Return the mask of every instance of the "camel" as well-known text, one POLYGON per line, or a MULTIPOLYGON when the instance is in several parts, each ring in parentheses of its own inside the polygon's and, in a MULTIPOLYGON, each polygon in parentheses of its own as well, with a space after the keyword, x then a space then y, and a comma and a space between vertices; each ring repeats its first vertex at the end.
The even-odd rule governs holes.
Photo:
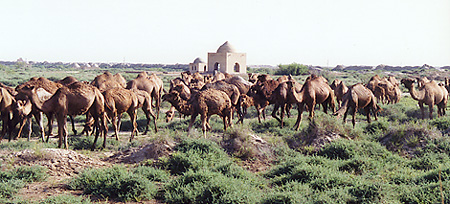
POLYGON ((244 94, 248 93, 250 89, 253 84, 254 83, 250 83, 252 82, 247 81, 240 76, 233 76, 233 77, 225 79, 223 80, 226 82, 230 84, 234 85, 238 88, 240 93, 243 94, 244 94))
POLYGON ((156 106, 157 114, 155 115, 158 115, 160 108, 160 103, 161 91, 163 91, 162 86, 162 84, 158 84, 157 79, 150 79, 153 77, 149 77, 146 73, 147 72, 141 72, 136 78, 132 80, 127 83, 126 89, 136 89, 145 91, 150 94, 152 98, 156 101, 156 106))
POLYGON ((281 83, 278 86, 273 92, 269 101, 271 101, 275 105, 272 113, 272 117, 276 119, 281 123, 281 127, 284 127, 284 123, 283 120, 285 112, 287 113, 289 118, 289 111, 292 106, 292 104, 296 104, 299 105, 294 96, 290 95, 295 91, 297 93, 301 91, 302 87, 301 83, 297 83, 294 79, 290 78, 289 80, 281 83), (276 115, 276 111, 277 113, 278 109, 281 109, 280 113, 280 117, 279 119, 276 115), (292 87, 290 87, 289 88, 288 82, 292 83, 292 87), (292 92, 289 91, 290 88, 294 89, 294 91, 292 92))
POLYGON ((338 79, 335 79, 331 85, 330 86, 334 91, 335 97, 336 95, 337 102, 339 107, 341 107, 341 102, 342 104, 344 94, 348 91, 348 87, 343 83, 344 82, 338 79))
MULTIPOLYGON (((173 91, 177 91, 184 100, 188 100, 190 98, 191 94, 191 90, 181 78, 177 78, 170 80, 170 87, 169 92, 173 91)), ((172 105, 169 110, 166 113, 166 122, 170 122, 173 118, 175 114, 175 110, 176 110, 172 105)))
POLYGON ((285 82, 291 79, 292 77, 293 76, 288 76, 284 75, 282 76, 281 76, 278 78, 277 79, 278 82, 281 83, 285 82))
POLYGON ((257 82, 259 74, 255 73, 248 73, 248 81, 254 84, 255 83, 257 82))
MULTIPOLYGON (((43 113, 36 108, 31 101, 31 96, 21 89, 15 97, 16 101, 13 112, 13 116, 12 127, 13 128, 20 122, 17 138, 20 138, 24 127, 28 120, 28 135, 27 139, 30 140, 32 132, 32 117, 34 116, 39 125, 41 132, 41 138, 43 142, 45 142, 44 135, 45 137, 44 127, 42 117, 43 119, 43 113)), ((41 102, 48 100, 53 94, 49 92, 42 88, 37 88, 36 91, 37 96, 41 102)), ((47 116, 50 120, 54 117, 47 116)), ((73 125, 73 118, 72 120, 72 127, 73 125)), ((49 120, 49 126, 51 124, 49 120)), ((51 128, 48 129, 51 131, 51 128)))
POLYGON ((262 114, 264 120, 266 119, 265 110, 265 108, 269 105, 269 101, 264 99, 265 98, 260 98, 263 97, 257 94, 253 94, 249 92, 249 95, 245 94, 241 94, 239 98, 238 106, 242 109, 241 111, 242 113, 239 119, 236 123, 240 123, 243 124, 243 120, 245 117, 248 108, 253 106, 255 107, 257 111, 258 119, 259 123, 261 123, 261 116, 262 114))
POLYGON ((430 81, 427 77, 423 76, 424 77, 417 77, 416 80, 417 78, 418 87, 423 87, 425 84, 430 82, 430 81))
MULTIPOLYGON (((153 74, 147 75, 147 77, 149 80, 154 82, 155 86, 154 93, 151 93, 151 95, 155 101, 156 111, 156 115, 158 119, 160 111, 161 97, 164 90, 163 87, 163 82, 155 73, 151 73, 153 74)), ((139 74, 146 74, 146 72, 142 72, 139 74)), ((201 79, 203 80, 202 76, 201 79)), ((196 78, 195 78, 193 79, 198 79, 196 78)))
POLYGON ((236 106, 238 102, 240 94, 239 89, 234 85, 228 83, 223 80, 222 81, 218 81, 204 85, 200 91, 203 91, 209 89, 214 89, 222 91, 226 93, 229 97, 233 106, 236 106))
POLYGON ((334 102, 335 98, 333 90, 331 88, 328 84, 326 79, 320 76, 311 75, 306 79, 305 83, 302 88, 298 93, 292 80, 287 82, 289 93, 293 98, 296 101, 298 110, 299 110, 297 120, 294 126, 295 130, 298 130, 301 121, 302 115, 305 105, 310 111, 309 117, 311 120, 314 116, 314 109, 316 104, 322 104, 325 113, 327 113, 328 106, 329 104, 333 112, 335 111, 335 106, 334 102))
POLYGON ((207 89, 191 96, 190 100, 185 100, 180 97, 178 92, 172 91, 162 96, 163 100, 167 101, 173 105, 178 111, 186 115, 191 115, 190 122, 188 128, 188 137, 191 128, 198 114, 202 115, 201 116, 202 126, 202 131, 205 138, 206 138, 206 131, 211 128, 209 124, 209 118, 213 115, 218 115, 223 118, 224 128, 225 132, 228 126, 232 126, 232 111, 231 100, 225 92, 213 89, 207 89))
POLYGON ((104 108, 105 100, 99 89, 81 82, 76 82, 66 87, 62 87, 57 90, 55 94, 53 94, 51 98, 43 102, 41 102, 37 96, 35 87, 30 87, 31 97, 31 101, 37 109, 49 115, 55 115, 58 123, 58 147, 61 148, 63 142, 66 149, 68 148, 68 143, 67 138, 68 134, 66 125, 67 115, 74 116, 84 114, 88 111, 94 119, 94 125, 102 131, 97 131, 92 148, 93 151, 100 132, 102 133, 104 139, 103 143, 103 147, 106 147, 106 136, 107 130, 105 109, 104 108))
POLYGON ((78 81, 75 77, 71 76, 68 76, 63 79, 55 82, 61 84, 65 86, 67 86, 75 82, 79 82, 78 81))
POLYGON ((364 109, 367 116, 367 122, 371 124, 370 112, 374 113, 375 120, 377 120, 377 113, 381 111, 381 108, 377 104, 377 100, 371 90, 359 83, 349 87, 349 89, 343 97, 342 107, 334 113, 338 118, 344 114, 343 120, 345 124, 348 111, 352 109, 352 123, 354 128, 356 123, 355 119, 357 110, 358 109, 364 109))
POLYGON ((106 90, 111 88, 118 87, 125 88, 126 86, 126 80, 118 73, 114 75, 107 71, 102 74, 95 77, 91 84, 92 85, 96 87, 102 92, 106 90))
POLYGON ((136 95, 138 99, 138 105, 137 109, 140 108, 142 109, 146 116, 147 121, 146 122, 146 128, 143 134, 146 135, 149 129, 150 119, 151 116, 153 118, 153 122, 155 129, 155 133, 158 132, 157 126, 156 123, 156 116, 153 112, 151 105, 152 105, 152 100, 150 95, 145 91, 140 90, 136 89, 132 89, 132 90, 136 95))
MULTIPOLYGON (((31 90, 31 87, 35 87, 39 91, 38 94, 42 94, 44 96, 37 96, 42 99, 46 97, 48 98, 48 94, 52 95, 60 88, 64 86, 62 84, 51 81, 43 77, 33 77, 28 81, 22 84, 18 85, 15 89, 18 93, 16 96, 16 100, 31 100, 31 92, 26 90, 31 90), (44 90, 39 90, 40 87, 44 90)), ((41 138, 44 140, 45 133, 43 123, 43 116, 41 111, 37 110, 37 108, 33 105, 31 114, 34 116, 39 125, 41 132, 41 138)), ((53 119, 53 115, 47 115, 48 121, 48 131, 47 135, 51 135, 53 127, 52 125, 53 119)), ((22 120, 25 116, 14 115, 14 117, 18 117, 22 119, 14 119, 15 123, 13 125, 14 127, 17 123, 15 122, 19 121, 26 122, 22 120)), ((31 123, 29 123, 29 129, 31 129, 31 123)), ((29 116, 27 121, 31 121, 29 116)), ((24 101, 23 104, 26 104, 26 101, 24 101)), ((74 133, 76 132, 73 126, 74 133)), ((21 124, 22 127, 25 124, 21 124)), ((73 125, 73 119, 72 122, 73 125)), ((31 134, 31 132, 28 133, 31 134)))
POLYGON ((424 83, 417 91, 414 86, 415 79, 405 78, 400 81, 409 90, 411 97, 415 100, 417 100, 422 114, 422 119, 426 118, 425 117, 424 108, 423 106, 424 104, 429 106, 429 118, 432 119, 433 106, 436 105, 438 106, 438 116, 445 115, 445 110, 448 98, 448 91, 442 86, 440 86, 433 80, 427 83, 424 83))
POLYGON ((396 101, 400 99, 400 96, 397 96, 399 90, 395 90, 395 86, 385 77, 382 78, 378 76, 380 75, 374 75, 376 76, 372 77, 367 85, 367 89, 368 87, 373 93, 377 99, 379 101, 384 104, 386 103, 390 103, 394 102, 392 100, 396 101))
POLYGON ((17 95, 17 91, 13 88, 6 85, 0 82, 0 87, 7 89, 8 92, 13 96, 17 95))
POLYGON ((139 103, 138 99, 134 91, 116 87, 107 90, 103 92, 103 94, 105 101, 105 109, 108 116, 112 121, 113 126, 115 133, 116 140, 119 140, 118 134, 120 127, 120 118, 122 113, 127 112, 130 117, 131 122, 133 127, 130 138, 130 143, 137 132, 137 125, 136 121, 137 117, 137 110, 139 103))
POLYGON ((11 134, 10 121, 11 121, 10 114, 12 112, 15 101, 14 97, 10 94, 6 88, 0 87, 0 112, 2 124, 1 139, 0 137, 0 141, 5 135, 8 131, 9 139, 10 140, 12 136, 11 134))

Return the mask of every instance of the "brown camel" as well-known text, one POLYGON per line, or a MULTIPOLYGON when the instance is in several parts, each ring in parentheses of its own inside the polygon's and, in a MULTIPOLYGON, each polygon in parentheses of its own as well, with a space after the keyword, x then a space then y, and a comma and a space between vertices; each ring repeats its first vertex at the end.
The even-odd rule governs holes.
POLYGON ((132 89, 132 90, 136 95, 138 99, 138 107, 136 108, 141 108, 145 114, 146 116, 147 121, 146 122, 146 128, 144 133, 142 134, 146 135, 149 129, 150 119, 151 116, 153 119, 153 123, 155 128, 155 132, 159 132, 158 131, 156 123, 156 116, 153 112, 151 105, 152 103, 152 99, 150 95, 145 91, 140 90, 136 89, 132 89))
POLYGON ((335 97, 336 95, 337 102, 339 107, 341 107, 341 102, 342 104, 344 94, 348 91, 348 87, 344 84, 344 82, 336 78, 330 86, 334 91, 335 97))
POLYGON ((4 137, 7 132, 10 140, 12 136, 11 133, 12 131, 10 127, 10 120, 11 122, 10 113, 12 112, 15 101, 14 97, 10 94, 6 88, 0 87, 0 112, 2 124, 2 128, 0 141, 4 137))
POLYGON ((239 99, 238 106, 242 109, 242 113, 238 121, 236 122, 239 123, 240 122, 242 124, 246 114, 247 114, 247 110, 248 108, 253 106, 255 107, 257 111, 258 119, 259 123, 261 123, 261 116, 262 114, 264 120, 266 119, 265 110, 265 108, 269 105, 269 101, 264 98, 260 98, 263 96, 249 92, 249 95, 245 94, 241 94, 240 98, 239 99))
POLYGON ((102 74, 95 77, 91 84, 92 85, 96 87, 102 92, 106 90, 111 88, 118 87, 125 88, 126 86, 126 80, 118 73, 114 75, 107 71, 102 74))
POLYGON ((448 98, 448 91, 442 86, 440 86, 433 80, 427 83, 424 83, 423 86, 418 88, 418 90, 415 89, 414 84, 415 80, 413 79, 405 78, 400 81, 409 91, 412 98, 418 101, 421 111, 423 120, 425 117, 424 108, 423 106, 424 104, 429 106, 429 118, 432 119, 433 106, 436 105, 438 106, 438 116, 445 115, 445 110, 448 98))
POLYGON ((427 77, 423 76, 424 77, 417 77, 418 87, 422 87, 426 84, 430 82, 430 81, 427 77))
POLYGON ((188 128, 188 135, 193 124, 198 114, 202 115, 201 116, 202 126, 202 131, 205 138, 206 138, 206 131, 211 128, 209 124, 209 118, 213 115, 219 115, 223 120, 224 126, 224 130, 226 130, 228 126, 232 126, 232 111, 231 100, 225 92, 213 89, 207 89, 191 96, 191 98, 187 101, 181 98, 178 92, 172 91, 162 96, 163 100, 167 101, 173 105, 178 111, 186 115, 191 115, 190 122, 188 128))
POLYGON ((239 89, 234 85, 228 83, 223 80, 221 81, 217 81, 212 83, 206 84, 202 87, 201 91, 203 91, 209 89, 214 89, 222 91, 226 93, 229 97, 233 106, 236 106, 238 102, 240 94, 239 89))
MULTIPOLYGON (((184 100, 188 100, 191 96, 191 91, 187 84, 180 78, 176 78, 172 80, 170 80, 170 87, 169 92, 174 91, 178 92, 180 95, 184 100)), ((166 113, 166 122, 170 122, 173 118, 175 114, 175 110, 176 110, 172 105, 169 110, 166 113)))
POLYGON ((287 81, 289 92, 296 102, 299 110, 297 120, 294 126, 295 130, 298 130, 301 121, 302 113, 304 109, 305 105, 310 111, 309 117, 311 120, 314 116, 314 109, 316 104, 322 104, 325 113, 327 113, 328 106, 329 104, 333 112, 335 111, 335 97, 332 89, 328 84, 326 79, 320 76, 310 75, 306 80, 301 90, 298 93, 295 85, 292 81, 287 81))
POLYGON ((106 135, 107 131, 106 120, 106 116, 104 106, 105 103, 104 98, 100 91, 96 87, 80 82, 76 82, 68 86, 59 88, 51 98, 42 103, 37 96, 35 87, 31 87, 31 100, 33 104, 39 110, 49 115, 55 115, 58 123, 58 135, 59 139, 58 146, 60 149, 64 139, 64 145, 67 150, 68 144, 67 138, 68 134, 66 125, 67 115, 74 116, 84 114, 88 111, 94 119, 94 123, 97 128, 101 130, 101 131, 97 131, 92 148, 93 149, 100 133, 101 132, 104 138, 103 147, 106 147, 106 135))
MULTIPOLYGON (((156 111, 156 115, 158 119, 159 118, 161 99, 161 97, 163 93, 164 89, 163 88, 163 82, 155 73, 151 73, 153 74, 147 75, 147 78, 155 84, 155 88, 153 92, 155 92, 150 94, 153 98, 153 100, 155 100, 156 111)), ((146 72, 141 72, 141 74, 146 74, 146 72)), ((202 80, 204 79, 202 78, 201 78, 202 80)), ((193 78, 196 79, 198 78, 193 78)))
POLYGON ((289 115, 289 110, 292 105, 295 104, 299 105, 298 101, 296 101, 294 96, 290 95, 295 92, 296 93, 300 92, 302 88, 302 85, 291 78, 287 81, 280 83, 276 89, 273 92, 269 101, 270 101, 274 104, 274 108, 272 113, 272 117, 276 119, 280 122, 282 128, 283 126, 284 128, 284 123, 283 121, 285 112, 289 115), (280 113, 280 117, 279 119, 276 115, 276 111, 277 113, 278 109, 281 109, 280 113), (292 86, 293 87, 289 87, 288 81, 292 86), (291 93, 290 88, 294 89, 291 93))
POLYGON ((225 79, 223 80, 226 82, 230 84, 234 85, 238 88, 240 93, 243 94, 249 93, 248 92, 253 84, 254 83, 250 83, 252 82, 247 81, 240 76, 233 76, 233 77, 225 79))
POLYGON ((382 110, 377 104, 377 100, 371 90, 359 83, 349 87, 348 93, 347 91, 343 99, 342 105, 339 110, 334 113, 338 118, 344 114, 343 120, 346 121, 347 113, 352 109, 352 123, 354 128, 356 123, 355 119, 357 110, 358 109, 364 109, 367 116, 368 123, 372 122, 371 121, 370 114, 371 110, 376 120, 377 120, 377 113, 382 110))
MULTIPOLYGON (((43 96, 37 96, 42 99, 47 98, 48 100, 49 96, 44 92, 46 92, 52 95, 60 88, 64 85, 49 80, 43 77, 33 77, 28 81, 24 83, 19 85, 15 88, 18 93, 16 97, 18 101, 19 100, 31 100, 31 92, 28 91, 31 90, 31 87, 35 87, 38 92, 38 94, 43 96), (39 90, 40 87, 44 90, 39 90)), ((45 130, 44 132, 43 117, 42 112, 40 111, 33 105, 31 114, 34 116, 39 125, 41 132, 41 137, 44 142, 45 130)), ((52 125, 53 121, 53 115, 46 114, 48 121, 48 131, 47 135, 51 135, 53 127, 52 125)), ((28 116, 21 116, 15 115, 13 116, 21 119, 14 119, 14 124, 11 125, 15 126, 18 121, 26 122, 22 120, 28 117, 28 121, 31 121, 28 116)), ((74 126, 71 126, 75 134, 76 132, 74 126)), ((31 129, 31 123, 29 123, 29 129, 31 129)), ((26 101, 23 101, 23 105, 27 103, 26 101)), ((25 124, 21 124, 22 127, 25 124)), ((72 122, 73 125, 73 119, 72 122)), ((31 134, 31 132, 28 133, 31 134)))
POLYGON ((257 73, 248 73, 248 81, 254 84, 255 83, 257 82, 259 74, 257 73))
POLYGON ((147 72, 141 72, 136 78, 132 80, 127 83, 127 89, 136 89, 145 91, 150 94, 153 99, 152 101, 155 100, 156 102, 156 109, 158 113, 160 109, 160 103, 161 91, 163 90, 160 85, 155 81, 157 80, 153 80, 145 73, 147 72))
POLYGON ((63 79, 55 82, 61 84, 65 86, 67 86, 75 82, 79 82, 78 81, 75 77, 71 76, 68 76, 63 79))
POLYGON ((399 96, 397 96, 398 90, 395 90, 395 86, 385 77, 382 78, 377 75, 373 76, 375 77, 372 77, 367 85, 367 89, 368 87, 373 93, 377 99, 379 101, 384 104, 394 102, 391 100, 399 100, 399 96))
POLYGON ((138 99, 135 93, 131 90, 115 87, 117 88, 112 88, 107 90, 103 92, 103 94, 105 101, 105 109, 108 116, 112 121, 113 126, 115 133, 116 140, 119 140, 118 134, 120 127, 120 118, 123 112, 127 112, 130 118, 133 127, 130 138, 130 143, 137 132, 137 125, 136 121, 137 117, 137 110, 139 103, 138 99))

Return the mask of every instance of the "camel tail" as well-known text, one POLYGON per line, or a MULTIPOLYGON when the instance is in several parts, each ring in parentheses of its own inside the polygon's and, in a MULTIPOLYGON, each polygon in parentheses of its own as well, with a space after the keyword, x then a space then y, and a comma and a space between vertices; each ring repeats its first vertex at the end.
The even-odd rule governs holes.
POLYGON ((344 99, 344 101, 342 103, 341 107, 334 113, 333 114, 335 117, 336 115, 338 119, 340 117, 347 111, 348 105, 349 100, 348 99, 344 99))

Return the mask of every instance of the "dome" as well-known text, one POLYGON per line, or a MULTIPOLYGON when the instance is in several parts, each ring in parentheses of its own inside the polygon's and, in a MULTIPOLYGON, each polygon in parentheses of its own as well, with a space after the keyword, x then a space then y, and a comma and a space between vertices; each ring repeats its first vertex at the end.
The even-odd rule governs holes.
POLYGON ((195 64, 200 63, 205 63, 202 59, 198 57, 198 58, 195 59, 193 63, 195 64))
POLYGON ((228 41, 225 42, 225 43, 218 48, 217 53, 235 53, 235 49, 230 45, 228 41))

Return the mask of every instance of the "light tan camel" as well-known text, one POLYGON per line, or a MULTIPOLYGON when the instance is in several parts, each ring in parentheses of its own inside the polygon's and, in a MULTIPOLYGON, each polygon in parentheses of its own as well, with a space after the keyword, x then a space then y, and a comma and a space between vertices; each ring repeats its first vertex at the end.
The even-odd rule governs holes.
POLYGON ((127 89, 136 89, 145 91, 150 94, 153 99, 152 101, 155 100, 156 102, 156 109, 158 113, 160 109, 160 100, 161 94, 160 92, 162 89, 159 84, 157 84, 155 80, 151 80, 149 76, 145 72, 141 72, 136 78, 132 80, 127 83, 127 89))
POLYGON ((115 87, 117 88, 111 88, 103 92, 103 94, 105 101, 105 109, 108 116, 112 121, 113 126, 115 133, 116 140, 119 140, 118 135, 120 127, 120 120, 122 113, 128 113, 133 127, 130 138, 130 143, 137 132, 137 125, 136 121, 137 117, 137 110, 139 103, 138 99, 135 93, 131 90, 115 87))
POLYGON ((371 90, 359 83, 350 87, 346 93, 343 98, 342 107, 334 113, 338 118, 344 114, 343 120, 346 121, 347 114, 351 109, 352 117, 352 123, 354 128, 356 123, 355 119, 357 110, 358 109, 364 109, 366 114, 368 123, 372 122, 370 116, 371 111, 374 115, 376 121, 377 119, 377 113, 381 111, 381 108, 377 104, 377 100, 371 90))
POLYGON ((298 101, 294 100, 297 99, 291 94, 300 92, 302 88, 301 84, 296 82, 294 79, 290 78, 290 79, 284 82, 280 83, 276 89, 273 92, 269 101, 270 101, 274 104, 274 108, 272 113, 272 117, 273 117, 279 121, 281 125, 281 127, 284 127, 284 123, 283 121, 285 112, 289 114, 289 110, 292 105, 295 104, 299 105, 298 101), (276 115, 276 111, 277 113, 278 109, 281 109, 280 113, 280 117, 279 119, 276 115), (293 86, 289 88, 288 82, 293 86), (288 89, 294 89, 292 92, 288 89))
POLYGON ((291 95, 297 103, 299 110, 297 120, 294 126, 295 130, 298 130, 301 120, 303 111, 305 106, 309 109, 308 111, 310 112, 309 117, 311 120, 314 116, 314 109, 316 104, 322 104, 325 113, 327 113, 328 105, 329 105, 334 113, 335 109, 335 99, 334 92, 328 84, 326 79, 320 76, 312 75, 306 79, 305 83, 302 88, 298 93, 294 86, 295 84, 290 81, 287 82, 289 91, 291 95))
POLYGON ((232 126, 232 109, 231 100, 225 92, 213 89, 206 89, 208 90, 201 91, 196 94, 193 94, 188 101, 184 100, 180 97, 178 92, 172 91, 162 96, 163 100, 167 101, 173 105, 178 111, 186 115, 191 115, 190 122, 188 128, 188 135, 193 124, 198 114, 200 114, 202 123, 202 131, 205 138, 206 138, 206 131, 211 129, 209 122, 209 118, 213 115, 219 115, 223 120, 224 126, 224 130, 226 130, 228 126, 232 126))
POLYGON ((125 88, 126 86, 126 80, 118 73, 114 75, 107 71, 102 74, 95 77, 91 84, 92 85, 96 87, 102 92, 106 90, 111 88, 118 87, 125 88))
POLYGON ((76 82, 68 86, 59 88, 51 98, 42 103, 37 96, 35 87, 31 87, 31 101, 38 110, 50 115, 54 114, 56 117, 58 125, 58 138, 59 136, 58 147, 61 148, 64 139, 64 145, 67 150, 68 146, 68 142, 67 138, 68 134, 66 122, 68 115, 73 116, 84 114, 88 111, 94 119, 95 128, 96 127, 100 129, 96 134, 92 148, 92 151, 95 147, 95 144, 101 131, 104 139, 103 143, 103 147, 106 147, 106 135, 107 131, 106 120, 106 116, 104 106, 105 102, 102 94, 96 87, 85 84, 81 82, 76 82))
POLYGON ((442 86, 440 86, 433 80, 427 83, 425 83, 417 90, 415 89, 414 84, 415 80, 413 79, 404 78, 401 81, 409 91, 412 98, 418 101, 421 111, 423 120, 425 117, 424 108, 423 106, 424 104, 429 106, 429 118, 432 119, 433 106, 436 105, 438 106, 438 116, 445 115, 445 110, 448 98, 448 91, 442 86))

